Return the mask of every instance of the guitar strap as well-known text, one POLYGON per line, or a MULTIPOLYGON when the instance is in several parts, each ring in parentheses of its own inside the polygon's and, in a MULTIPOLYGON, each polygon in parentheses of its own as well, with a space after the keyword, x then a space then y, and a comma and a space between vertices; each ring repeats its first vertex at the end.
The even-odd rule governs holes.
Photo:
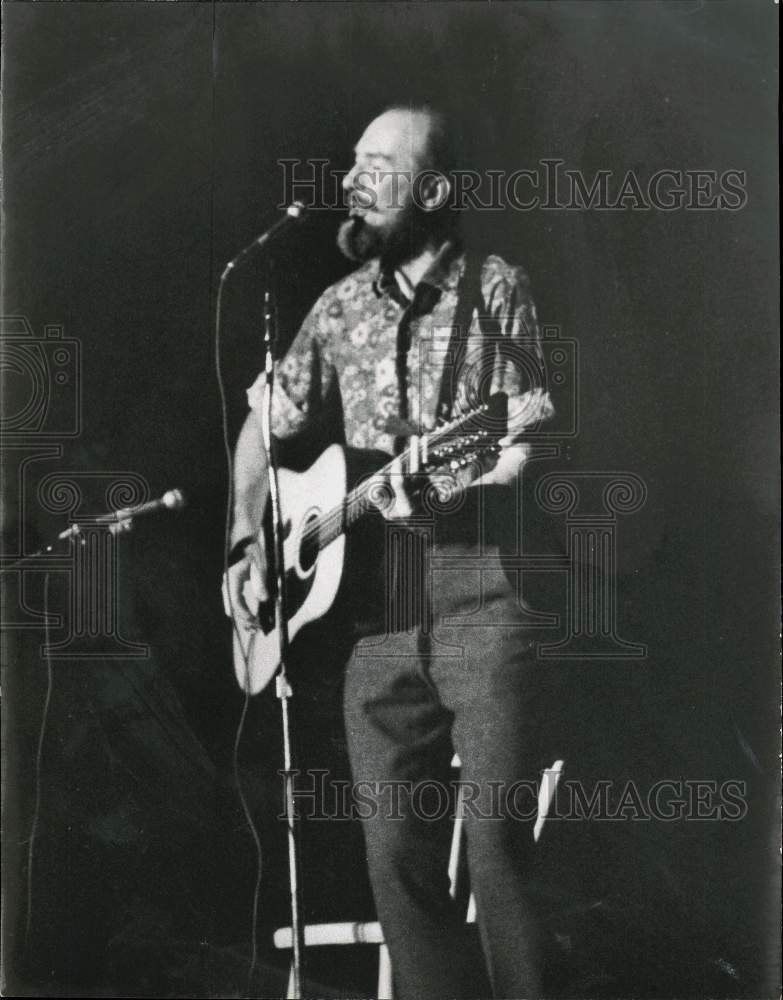
POLYGON ((481 331, 485 331, 486 320, 481 285, 482 259, 468 252, 466 256, 464 268, 457 291, 457 300, 449 343, 442 376, 436 414, 440 420, 447 421, 452 418, 456 392, 463 374, 463 368, 474 311, 476 310, 481 331))

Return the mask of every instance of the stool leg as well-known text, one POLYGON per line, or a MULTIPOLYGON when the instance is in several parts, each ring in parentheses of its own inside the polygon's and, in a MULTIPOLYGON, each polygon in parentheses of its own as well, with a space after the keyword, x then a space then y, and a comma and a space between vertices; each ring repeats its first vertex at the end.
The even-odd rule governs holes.
POLYGON ((295 972, 293 962, 292 962, 289 968, 289 976, 287 985, 286 996, 287 1000, 292 1000, 295 996, 295 972))
POLYGON ((386 944, 380 944, 379 951, 378 990, 377 992, 378 1000, 393 1000, 392 972, 390 956, 388 948, 386 944))
POLYGON ((460 784, 455 805, 455 815, 448 868, 448 874, 450 885, 450 894, 452 898, 456 898, 458 886, 458 877, 462 848, 464 821, 464 790, 460 784))
POLYGON ((558 759, 553 763, 552 767, 544 770, 538 797, 538 813, 534 828, 533 838, 536 843, 539 839, 553 798, 563 769, 563 761, 558 759))

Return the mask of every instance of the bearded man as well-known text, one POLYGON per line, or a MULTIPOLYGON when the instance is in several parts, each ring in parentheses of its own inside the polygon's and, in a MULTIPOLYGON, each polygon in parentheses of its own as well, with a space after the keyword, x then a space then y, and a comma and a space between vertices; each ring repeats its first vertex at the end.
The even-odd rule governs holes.
MULTIPOLYGON (((496 256, 474 257, 461 246, 452 195, 450 138, 444 117, 430 108, 392 107, 370 123, 356 145, 354 165, 343 181, 351 213, 339 231, 338 245, 359 269, 323 293, 307 316, 286 357, 276 367, 271 426, 276 442, 293 455, 337 441, 358 453, 395 455, 405 434, 422 434, 491 390, 507 393, 509 422, 499 453, 490 463, 461 475, 474 478, 462 494, 459 516, 427 512, 399 464, 384 480, 386 541, 371 557, 386 582, 379 604, 385 619, 372 625, 371 594, 355 594, 348 611, 355 642, 345 673, 344 706, 347 741, 354 780, 369 788, 397 782, 448 788, 453 752, 461 758, 461 776, 488 804, 490 785, 507 787, 537 778, 545 765, 536 735, 542 725, 534 701, 535 643, 524 623, 524 603, 516 576, 503 571, 499 535, 514 531, 515 510, 501 499, 513 495, 528 450, 522 435, 552 413, 547 393, 526 374, 537 355, 537 321, 525 273, 496 256), (483 498, 495 497, 494 515, 483 498)), ((476 901, 481 950, 450 892, 447 874, 449 823, 431 821, 415 794, 399 798, 392 817, 382 804, 363 820, 371 882, 394 973, 397 998, 489 996, 533 998, 540 995, 539 929, 529 891, 534 813, 466 818, 469 877, 476 901)), ((251 580, 261 601, 268 600, 266 557, 259 539, 268 490, 261 432, 262 378, 248 390, 250 409, 236 448, 232 558, 226 584, 239 628, 257 628, 256 615, 245 602, 245 585, 251 580)))

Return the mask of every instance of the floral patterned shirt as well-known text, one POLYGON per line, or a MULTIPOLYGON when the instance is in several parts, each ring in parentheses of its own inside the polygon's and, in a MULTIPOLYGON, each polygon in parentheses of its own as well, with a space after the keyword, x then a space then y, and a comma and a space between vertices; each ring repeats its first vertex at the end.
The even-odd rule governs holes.
MULTIPOLYGON (((328 422, 328 438, 356 447, 393 452, 396 432, 389 419, 403 417, 420 434, 432 429, 437 421, 442 378, 453 378, 454 415, 481 401, 486 391, 505 391, 509 397, 509 432, 502 445, 514 444, 515 436, 553 414, 543 375, 536 313, 525 272, 494 255, 484 259, 480 273, 481 309, 473 308, 466 342, 456 376, 450 350, 459 290, 467 259, 454 243, 445 243, 409 301, 393 276, 380 274, 378 259, 372 260, 324 292, 311 309, 285 358, 277 364, 272 409, 272 432, 280 439, 292 439, 312 422, 328 422), (407 374, 402 387, 398 367, 398 346, 402 332, 403 354, 407 346, 407 374), (401 405, 401 391, 406 391, 407 401, 401 405)), ((263 375, 247 391, 251 409, 262 405, 263 375)))

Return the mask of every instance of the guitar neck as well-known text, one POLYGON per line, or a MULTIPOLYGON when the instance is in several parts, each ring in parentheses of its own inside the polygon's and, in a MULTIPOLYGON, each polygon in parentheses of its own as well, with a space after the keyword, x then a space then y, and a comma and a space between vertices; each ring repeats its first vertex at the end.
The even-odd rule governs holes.
MULTIPOLYGON (((397 457, 403 474, 413 474, 431 469, 430 453, 436 449, 441 448, 457 435, 465 431, 477 417, 488 417, 501 421, 505 427, 507 398, 504 393, 496 393, 489 402, 426 435, 411 438, 411 444, 397 457)), ((303 540, 308 546, 320 551, 351 527, 369 511, 377 509, 371 498, 373 490, 378 486, 374 476, 364 480, 351 490, 347 494, 339 504, 316 519, 309 525, 303 540)), ((390 472, 394 460, 390 460, 375 474, 382 477, 390 472)), ((488 433, 485 429, 474 435, 476 441, 488 433)), ((435 465, 443 465, 443 454, 435 465)))
MULTIPOLYGON (((314 543, 319 551, 328 545, 351 527, 363 516, 372 510, 377 509, 370 498, 373 485, 372 477, 364 480, 346 494, 341 503, 331 509, 312 522, 307 531, 307 542, 314 543)), ((415 465, 412 448, 408 447, 399 457, 404 471, 412 472, 415 465)), ((391 461, 378 470, 376 474, 381 476, 390 471, 391 461)))

